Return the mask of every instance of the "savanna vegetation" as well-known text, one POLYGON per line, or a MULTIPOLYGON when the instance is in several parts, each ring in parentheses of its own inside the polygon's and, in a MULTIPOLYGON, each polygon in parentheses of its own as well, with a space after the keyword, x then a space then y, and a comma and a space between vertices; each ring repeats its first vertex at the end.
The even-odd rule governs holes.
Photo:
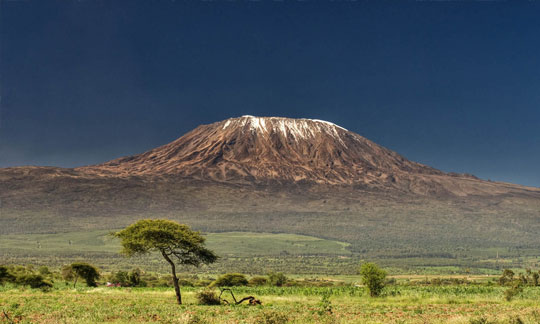
POLYGON ((371 297, 368 287, 364 286, 359 274, 353 282, 336 278, 302 278, 284 275, 286 282, 281 286, 270 284, 269 275, 257 277, 267 279, 262 285, 249 283, 256 277, 244 276, 249 282, 235 280, 233 287, 221 287, 215 282, 224 277, 240 279, 238 274, 205 277, 193 276, 181 276, 179 281, 182 287, 183 305, 177 304, 170 274, 149 273, 137 269, 128 272, 127 277, 137 272, 140 278, 134 282, 129 279, 118 286, 107 285, 120 278, 127 278, 116 273, 101 273, 96 287, 89 287, 84 280, 79 280, 73 289, 73 281, 64 281, 61 269, 12 265, 0 267, 1 280, 0 291, 0 322, 11 323, 255 323, 538 323, 540 319, 539 301, 540 297, 540 287, 534 285, 534 272, 517 272, 510 278, 508 272, 487 280, 469 280, 465 278, 429 277, 422 279, 386 278, 385 286, 377 297, 371 297), (218 298, 222 289, 231 289, 237 300, 247 296, 255 296, 263 304, 254 306, 244 303, 235 306, 229 293, 221 297, 229 301, 228 305, 218 298), (47 285, 33 285, 18 278, 38 277, 47 285), (512 290, 517 284, 520 288, 509 300, 507 291, 512 290))
POLYGON ((346 275, 302 275, 269 270, 255 273, 215 271, 219 266, 218 256, 207 244, 206 237, 184 225, 164 220, 144 220, 106 237, 118 238, 117 253, 121 250, 136 267, 129 269, 111 266, 108 270, 96 265, 90 259, 86 262, 78 261, 62 265, 21 265, 5 264, 0 267, 0 322, 15 323, 208 323, 464 323, 540 323, 540 274, 538 270, 509 268, 499 271, 497 275, 475 274, 446 275, 393 273, 393 268, 371 262, 357 261, 353 273, 346 275), (153 270, 161 267, 144 267, 149 262, 167 265, 169 271, 153 270))

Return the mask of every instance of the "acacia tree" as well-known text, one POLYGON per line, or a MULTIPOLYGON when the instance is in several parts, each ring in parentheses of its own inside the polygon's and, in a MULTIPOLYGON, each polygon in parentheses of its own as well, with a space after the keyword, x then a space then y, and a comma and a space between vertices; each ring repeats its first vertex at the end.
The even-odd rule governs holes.
POLYGON ((62 275, 65 280, 70 280, 74 279, 74 289, 79 277, 83 278, 89 287, 96 287, 97 285, 96 281, 100 276, 98 269, 92 265, 85 263, 81 262, 77 262, 63 268, 62 271, 62 275))
POLYGON ((122 253, 128 256, 147 254, 151 252, 159 252, 163 257, 171 266, 172 277, 178 304, 182 304, 179 280, 176 274, 176 264, 198 266, 215 262, 218 257, 210 250, 204 247, 205 238, 199 232, 191 230, 189 226, 168 220, 160 219, 147 219, 140 220, 121 231, 112 234, 114 236, 121 239, 122 253))

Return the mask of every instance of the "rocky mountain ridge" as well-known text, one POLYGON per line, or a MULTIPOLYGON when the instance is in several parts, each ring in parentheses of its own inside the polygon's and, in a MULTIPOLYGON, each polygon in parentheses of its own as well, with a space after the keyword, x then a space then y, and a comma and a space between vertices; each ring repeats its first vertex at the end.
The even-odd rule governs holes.
POLYGON ((376 190, 394 190, 423 195, 472 195, 499 194, 519 190, 522 186, 487 182, 470 175, 446 173, 425 165, 410 161, 397 153, 380 146, 360 135, 329 122, 320 120, 267 117, 241 116, 199 127, 170 143, 141 154, 117 159, 98 165, 83 167, 74 170, 83 174, 118 177, 137 176, 176 176, 192 179, 241 184, 288 184, 301 182, 330 185, 351 185, 376 190))

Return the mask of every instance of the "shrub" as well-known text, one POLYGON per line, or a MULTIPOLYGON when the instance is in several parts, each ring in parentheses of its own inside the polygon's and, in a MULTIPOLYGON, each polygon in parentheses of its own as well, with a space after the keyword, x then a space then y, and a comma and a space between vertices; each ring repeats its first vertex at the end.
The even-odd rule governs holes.
POLYGON ((361 273, 363 283, 367 286, 371 296, 374 297, 379 296, 383 289, 385 284, 386 272, 378 267, 375 263, 364 263, 360 269, 360 275, 361 273))
POLYGON ((221 276, 212 283, 211 286, 224 287, 240 286, 244 286, 248 285, 248 281, 245 276, 245 275, 237 273, 229 273, 221 276))
POLYGON ((210 290, 201 290, 203 291, 199 291, 196 295, 197 301, 198 299, 199 304, 204 305, 220 305, 221 303, 218 297, 214 291, 210 290))
POLYGON ((505 290, 504 295, 506 301, 511 301, 515 296, 523 291, 522 284, 520 280, 515 280, 512 285, 512 286, 505 290))
POLYGON ((0 284, 2 284, 6 282, 14 282, 15 280, 15 276, 10 272, 8 268, 4 266, 0 266, 0 284))
POLYGON ((206 279, 201 279, 196 281, 195 280, 194 286, 201 287, 206 287, 212 284, 213 282, 212 280, 206 279))
POLYGON ((23 274, 25 275, 18 276, 16 279, 16 283, 22 285, 27 285, 31 287, 32 288, 51 288, 52 286, 53 285, 49 282, 44 280, 44 279, 41 275, 31 274, 23 274))
POLYGON ((268 278, 269 282, 271 285, 280 287, 284 285, 287 282, 288 278, 282 273, 272 273, 272 272, 268 274, 268 278))
POLYGON ((179 285, 182 286, 189 287, 193 287, 194 285, 192 281, 187 279, 179 279, 179 285))
POLYGON ((502 285, 506 285, 510 284, 514 281, 514 277, 515 273, 511 270, 509 269, 505 269, 499 279, 499 284, 502 285))
POLYGON ((129 287, 146 286, 146 282, 141 280, 141 273, 139 269, 135 269, 130 272, 123 271, 113 272, 109 277, 110 282, 115 284, 119 284, 124 287, 129 287))
POLYGON ((114 272, 110 274, 109 280, 110 282, 115 284, 119 284, 124 287, 129 286, 129 280, 128 273, 124 271, 117 271, 119 272, 114 272))
POLYGON ((332 306, 330 300, 330 295, 327 291, 327 293, 324 293, 321 300, 318 305, 318 308, 317 313, 322 316, 323 315, 333 314, 332 313, 332 306))
POLYGON ((258 276, 254 277, 249 280, 249 285, 252 286, 262 286, 267 284, 268 283, 268 279, 264 277, 258 276))
POLYGON ((141 286, 145 286, 146 284, 141 279, 141 270, 137 268, 138 269, 134 269, 129 273, 128 278, 128 279, 130 286, 134 287, 141 286))
POLYGON ((50 275, 51 273, 47 266, 40 266, 38 269, 39 274, 43 275, 44 276, 50 275))

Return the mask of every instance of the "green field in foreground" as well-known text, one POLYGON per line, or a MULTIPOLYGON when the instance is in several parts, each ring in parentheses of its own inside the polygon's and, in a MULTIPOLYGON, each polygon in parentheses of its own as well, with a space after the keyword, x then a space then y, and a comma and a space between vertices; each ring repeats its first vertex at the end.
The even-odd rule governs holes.
MULTIPOLYGON (((21 323, 183 323, 189 324, 204 323, 246 323, 260 324, 309 323, 481 323, 540 323, 540 287, 528 287, 512 301, 505 301, 503 297, 504 287, 467 285, 463 286, 388 286, 383 297, 375 298, 369 297, 363 287, 239 287, 234 290, 238 297, 253 295, 262 301, 262 306, 199 306, 195 296, 199 288, 183 288, 184 306, 175 305, 174 291, 170 288, 80 288, 74 289, 58 284, 52 291, 45 292, 35 289, 0 286, 0 307, 14 322, 21 323), (330 295, 329 304, 321 303, 324 294, 330 295)), ((0 316, 0 323, 9 323, 4 314, 0 316)))

